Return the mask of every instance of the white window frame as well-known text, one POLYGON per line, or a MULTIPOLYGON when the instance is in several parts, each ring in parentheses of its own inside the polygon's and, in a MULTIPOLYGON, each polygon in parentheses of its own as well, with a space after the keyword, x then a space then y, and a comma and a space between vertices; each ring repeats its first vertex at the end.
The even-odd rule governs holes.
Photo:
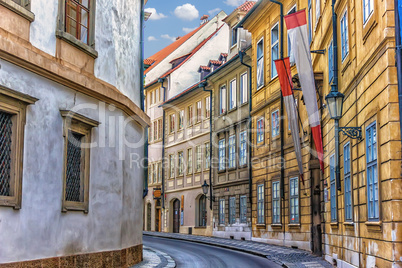
POLYGON ((229 89, 229 111, 236 108, 237 106, 237 84, 236 77, 229 82, 230 91, 229 89))
POLYGON ((264 55, 265 51, 264 44, 264 39, 263 37, 259 39, 256 45, 256 51, 257 59, 256 64, 257 62, 256 75, 256 79, 257 91, 263 87, 265 83, 264 64, 264 55), (261 73, 261 82, 259 85, 258 74, 258 68, 260 60, 262 61, 261 73), (258 57, 258 47, 260 43, 261 41, 262 43, 262 52, 260 57, 258 57))
POLYGON ((343 154, 344 166, 343 165, 344 173, 344 193, 345 221, 348 222, 352 222, 353 220, 353 207, 352 190, 353 192, 351 177, 351 147, 350 142, 347 142, 344 146, 343 154))
POLYGON ((273 138, 279 136, 280 132, 280 120, 279 109, 275 109, 271 114, 271 133, 273 138), (277 127, 275 130, 274 125, 274 120, 276 120, 274 117, 274 114, 277 114, 277 121, 275 124, 277 125, 277 127))
POLYGON ((349 44, 348 25, 348 14, 347 7, 341 17, 340 22, 341 42, 341 55, 342 61, 343 63, 349 53, 349 44))
POLYGON ((257 186, 257 224, 265 224, 265 206, 264 201, 265 197, 264 190, 264 184, 260 184, 258 185, 257 186))
MULTIPOLYGON (((380 221, 380 212, 379 187, 378 160, 377 137, 377 133, 376 120, 366 127, 365 134, 366 132, 366 161, 367 169, 366 167, 367 183, 367 213, 369 221, 380 221), (373 142, 369 145, 370 135, 369 131, 370 129, 375 131, 375 142, 373 142), (372 177, 371 182, 370 181, 371 175, 372 177)), ((370 138, 372 141, 374 140, 374 136, 370 138)))
POLYGON ((299 190, 299 181, 298 177, 294 177, 289 179, 289 222, 292 224, 298 224, 300 223, 300 219, 299 190))
POLYGON ((226 85, 222 85, 219 92, 220 94, 220 107, 219 105, 220 110, 219 114, 225 114, 227 111, 227 90, 226 85))
POLYGON ((374 0, 364 0, 362 1, 363 7, 363 26, 366 26, 367 23, 371 17, 374 12, 374 0), (366 14, 366 5, 367 7, 367 13, 369 13, 370 14, 366 14))
POLYGON ((229 163, 228 168, 235 168, 236 166, 236 135, 234 134, 230 136, 229 137, 228 143, 229 147, 229 163))
POLYGON ((280 34, 279 23, 277 23, 279 22, 275 23, 273 27, 272 26, 270 31, 271 41, 271 79, 272 79, 276 78, 278 75, 275 64, 275 60, 279 59, 279 52, 280 54, 279 48, 279 44, 280 34), (277 28, 278 36, 277 40, 273 42, 273 33, 272 35, 273 30, 276 26, 277 28), (276 46, 277 50, 277 56, 274 60, 273 54, 273 51, 276 46), (274 69, 276 73, 274 75, 274 69))
POLYGON ((336 179, 335 160, 335 156, 333 153, 330 157, 330 206, 331 218, 331 222, 337 222, 338 218, 337 211, 337 192, 336 179))
POLYGON ((275 224, 280 224, 281 222, 281 206, 280 189, 280 181, 273 181, 272 184, 272 223, 275 224))
POLYGON ((239 133, 239 166, 243 166, 247 164, 247 131, 245 130, 239 133))
POLYGON ((226 153, 225 138, 221 139, 220 139, 218 143, 219 149, 218 153, 219 157, 219 163, 218 170, 221 171, 225 170, 226 167, 225 162, 226 153))
POLYGON ((240 105, 244 104, 248 102, 248 74, 247 72, 240 74, 240 105))

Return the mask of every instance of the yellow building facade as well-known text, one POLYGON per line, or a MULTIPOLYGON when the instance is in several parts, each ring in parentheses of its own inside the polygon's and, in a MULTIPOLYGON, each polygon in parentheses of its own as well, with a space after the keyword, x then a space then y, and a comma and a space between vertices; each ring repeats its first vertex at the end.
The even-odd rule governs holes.
MULTIPOLYGON (((285 114, 281 121, 280 85, 274 69, 272 60, 280 57, 280 10, 278 5, 265 0, 258 2, 247 18, 240 23, 252 34, 252 69, 253 165, 252 172, 253 180, 252 231, 254 240, 289 246, 295 246, 322 255, 330 262, 342 267, 397 267, 401 266, 402 238, 401 150, 397 80, 395 62, 394 1, 336 1, 338 51, 338 90, 344 94, 343 115, 339 122, 340 127, 361 127, 361 139, 353 139, 340 132, 339 144, 340 186, 335 179, 335 171, 333 163, 335 159, 334 120, 330 119, 324 98, 331 91, 333 54, 332 14, 331 1, 282 1, 285 15, 296 6, 296 10, 306 9, 312 51, 320 50, 324 53, 312 53, 312 62, 316 80, 317 97, 321 120, 324 151, 325 171, 321 172, 315 155, 302 91, 294 91, 301 123, 300 132, 304 173, 304 184, 296 178, 298 174, 292 139, 285 114), (285 166, 281 173, 281 162, 285 166)), ((284 57, 288 56, 288 39, 284 28, 284 57)), ((293 83, 297 89, 297 68, 292 66, 293 83)))

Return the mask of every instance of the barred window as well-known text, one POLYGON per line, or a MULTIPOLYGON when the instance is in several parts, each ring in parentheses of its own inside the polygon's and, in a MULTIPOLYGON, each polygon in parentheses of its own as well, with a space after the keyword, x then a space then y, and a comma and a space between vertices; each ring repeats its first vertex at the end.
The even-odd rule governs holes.
POLYGON ((281 223, 280 214, 280 181, 276 181, 272 182, 272 222, 273 224, 277 224, 281 223))
POLYGON ((240 222, 242 223, 246 223, 247 221, 247 197, 245 196, 241 196, 240 199, 240 222))
POLYGON ((236 204, 236 198, 234 197, 230 197, 229 202, 229 224, 233 224, 235 223, 236 209, 235 202, 236 204))
POLYGON ((257 186, 257 224, 263 224, 265 223, 264 210, 264 186, 265 185, 261 184, 257 186))
POLYGON ((65 212, 69 210, 79 210, 88 213, 89 195, 89 176, 90 148, 92 127, 98 127, 99 123, 96 121, 70 111, 61 111, 64 123, 65 151, 64 158, 64 181, 63 185, 64 189, 63 194, 62 211, 65 212))
POLYGON ((236 142, 235 135, 233 135, 229 137, 229 168, 234 168, 236 165, 236 142))
POLYGON ((12 120, 13 116, 14 115, 0 111, 0 149, 1 153, 0 158, 0 196, 13 196, 13 191, 12 186, 10 190, 12 167, 12 150, 13 144, 12 140, 13 128, 13 124, 12 120))
POLYGON ((289 203, 290 211, 290 223, 299 223, 299 192, 298 179, 296 176, 295 178, 291 178, 289 181, 289 186, 290 190, 289 199, 290 205, 289 203))

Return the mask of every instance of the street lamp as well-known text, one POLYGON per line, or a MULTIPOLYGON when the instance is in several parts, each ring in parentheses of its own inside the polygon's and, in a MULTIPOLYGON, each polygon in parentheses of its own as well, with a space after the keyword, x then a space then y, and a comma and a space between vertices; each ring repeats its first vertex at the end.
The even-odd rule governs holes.
MULTIPOLYGON (((210 200, 210 196, 209 198, 208 193, 209 186, 206 181, 205 179, 204 182, 202 186, 201 185, 203 193, 206 197, 209 201, 210 200)), ((215 197, 213 196, 211 196, 213 202, 214 200, 215 202, 215 197)))
POLYGON ((325 98, 327 102, 328 106, 329 113, 331 118, 339 120, 342 116, 342 112, 344 96, 343 94, 337 91, 331 90, 330 92, 325 98))

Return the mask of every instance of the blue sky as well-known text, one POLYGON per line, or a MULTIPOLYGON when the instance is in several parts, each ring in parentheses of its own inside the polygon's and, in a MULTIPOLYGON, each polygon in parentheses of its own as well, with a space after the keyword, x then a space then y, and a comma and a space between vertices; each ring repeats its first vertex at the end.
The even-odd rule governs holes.
POLYGON ((185 35, 188 32, 200 25, 200 17, 205 14, 209 15, 211 18, 217 14, 221 10, 222 10, 229 14, 238 6, 245 2, 245 0, 148 0, 144 10, 153 12, 148 21, 145 22, 145 32, 144 36, 145 42, 145 58, 147 58, 171 43, 176 37, 185 35))

